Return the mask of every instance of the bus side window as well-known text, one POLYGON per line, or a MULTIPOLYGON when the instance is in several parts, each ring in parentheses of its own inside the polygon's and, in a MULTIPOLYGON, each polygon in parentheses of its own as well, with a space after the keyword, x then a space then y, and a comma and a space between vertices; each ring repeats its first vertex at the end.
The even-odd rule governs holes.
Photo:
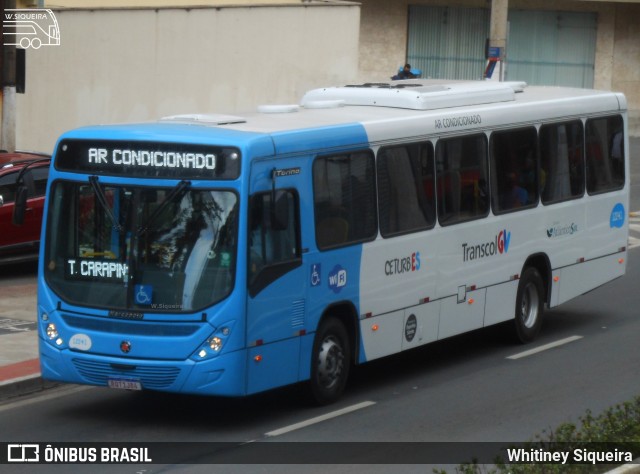
POLYGON ((249 285, 252 296, 287 272, 292 268, 299 266, 301 259, 298 200, 297 194, 289 190, 283 191, 288 207, 288 222, 284 225, 275 226, 272 217, 272 193, 268 192, 256 194, 251 197, 249 215, 249 285))
POLYGON ((496 214, 534 206, 538 203, 538 189, 537 134, 534 127, 527 128, 495 132, 491 136, 490 144, 492 172, 491 178, 492 200, 493 209, 496 214))
POLYGON ((320 250, 374 239, 377 234, 374 158, 370 151, 339 155, 318 157, 313 164, 314 206, 317 245, 320 250))
POLYGON ((433 147, 431 143, 386 147, 379 150, 377 167, 378 173, 378 192, 380 231, 383 237, 389 237, 410 232, 414 232, 431 228, 435 225, 435 197, 433 193, 434 167, 434 158, 433 147))
POLYGON ((584 161, 583 128, 581 121, 577 120, 571 122, 545 125, 541 126, 539 134, 539 142, 541 162, 539 187, 543 204, 549 204, 582 197, 584 193, 584 161))
POLYGON ((488 188, 488 169, 486 136, 482 134, 444 139, 438 141, 436 147, 436 165, 438 204, 438 218, 441 225, 448 225, 484 217, 489 213, 488 188))
POLYGON ((614 116, 586 120, 586 151, 587 173, 587 190, 590 194, 594 194, 616 190, 623 188, 625 179, 623 123, 622 116, 614 116))

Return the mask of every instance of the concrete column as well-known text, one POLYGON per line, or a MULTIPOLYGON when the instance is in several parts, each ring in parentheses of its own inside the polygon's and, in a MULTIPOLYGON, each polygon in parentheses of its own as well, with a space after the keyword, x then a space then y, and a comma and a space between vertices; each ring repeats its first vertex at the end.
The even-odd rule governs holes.
MULTIPOLYGON (((16 49, 14 45, 4 45, 4 33, 0 37, 0 55, 2 55, 1 74, 1 78, 0 82, 2 86, 1 92, 2 96, 1 105, 1 117, 0 148, 10 152, 15 152, 15 143, 16 131, 15 126, 16 120, 15 116, 16 108, 16 49)), ((16 4, 15 0, 4 0, 0 8, 3 21, 5 17, 4 13, 5 9, 16 9, 16 4)))
POLYGON ((9 152, 14 152, 16 148, 16 86, 6 86, 2 88, 2 114, 0 140, 0 147, 9 152))
POLYGON ((506 69, 506 56, 508 29, 508 0, 492 0, 491 5, 490 28, 489 48, 500 48, 500 60, 497 71, 493 74, 497 73, 500 81, 504 80, 506 69))

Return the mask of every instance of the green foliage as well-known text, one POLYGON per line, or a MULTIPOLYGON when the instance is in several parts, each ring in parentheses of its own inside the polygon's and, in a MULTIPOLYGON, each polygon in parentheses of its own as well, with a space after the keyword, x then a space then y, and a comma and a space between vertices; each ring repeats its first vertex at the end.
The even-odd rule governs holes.
MULTIPOLYGON (((596 417, 589 409, 580 419, 580 426, 570 423, 563 423, 554 430, 537 435, 533 440, 514 447, 530 450, 542 450, 546 452, 573 452, 577 450, 586 450, 590 452, 612 452, 616 450, 633 453, 634 459, 640 456, 640 395, 631 401, 616 405, 596 417)), ((503 459, 496 459, 494 466, 479 465, 476 461, 458 466, 456 470, 458 474, 583 474, 599 473, 613 469, 616 465, 606 464, 509 464, 503 459)), ((446 472, 434 470, 435 474, 446 474, 446 472)))

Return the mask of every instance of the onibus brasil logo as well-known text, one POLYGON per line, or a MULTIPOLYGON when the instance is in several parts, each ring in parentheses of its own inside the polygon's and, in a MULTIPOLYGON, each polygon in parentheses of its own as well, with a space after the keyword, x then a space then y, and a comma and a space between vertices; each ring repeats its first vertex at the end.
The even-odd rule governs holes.
POLYGON ((56 46, 61 44, 60 31, 57 20, 53 12, 49 9, 6 9, 4 13, 3 24, 3 34, 4 44, 18 46, 24 49, 32 48, 37 50, 42 46, 56 46))

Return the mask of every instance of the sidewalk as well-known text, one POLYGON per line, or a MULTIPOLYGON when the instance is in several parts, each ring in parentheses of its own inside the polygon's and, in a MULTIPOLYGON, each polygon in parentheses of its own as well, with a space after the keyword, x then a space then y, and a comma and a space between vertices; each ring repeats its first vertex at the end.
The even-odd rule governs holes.
POLYGON ((36 326, 36 285, 35 276, 31 279, 25 279, 24 283, 16 284, 9 286, 0 286, 0 400, 35 392, 56 385, 49 382, 44 382, 40 376, 40 369, 38 357, 38 346, 36 326))

